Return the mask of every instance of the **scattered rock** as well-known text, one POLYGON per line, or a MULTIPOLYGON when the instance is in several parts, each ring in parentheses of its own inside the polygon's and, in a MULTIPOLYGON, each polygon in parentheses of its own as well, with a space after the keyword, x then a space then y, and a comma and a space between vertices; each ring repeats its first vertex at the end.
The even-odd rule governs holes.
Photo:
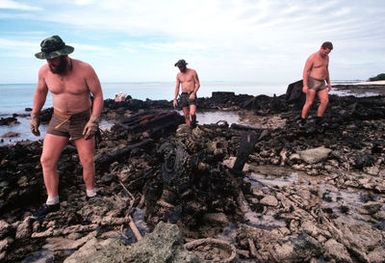
POLYGON ((161 222, 157 225, 152 233, 148 234, 140 241, 131 246, 126 246, 117 240, 112 241, 110 240, 99 244, 93 239, 85 245, 86 246, 65 260, 64 263, 109 262, 138 262, 138 258, 142 262, 168 262, 172 263, 187 262, 204 262, 185 249, 184 250, 180 232, 178 226, 161 222))
POLYGON ((321 147, 314 148, 298 152, 298 155, 299 153, 301 159, 305 161, 305 162, 309 164, 313 164, 318 163, 327 159, 332 150, 324 147, 325 146, 321 146, 321 147))
POLYGON ((18 132, 14 132, 10 131, 11 132, 7 132, 2 135, 1 138, 9 138, 18 137, 20 134, 18 132))
POLYGON ((12 230, 12 226, 5 221, 4 220, 0 220, 0 240, 9 235, 12 230))
POLYGON ((345 246, 333 239, 329 239, 325 244, 325 253, 326 257, 337 262, 353 262, 345 246))
POLYGON ((274 196, 268 195, 264 197, 260 200, 261 205, 262 204, 263 205, 275 207, 278 205, 278 201, 274 196))

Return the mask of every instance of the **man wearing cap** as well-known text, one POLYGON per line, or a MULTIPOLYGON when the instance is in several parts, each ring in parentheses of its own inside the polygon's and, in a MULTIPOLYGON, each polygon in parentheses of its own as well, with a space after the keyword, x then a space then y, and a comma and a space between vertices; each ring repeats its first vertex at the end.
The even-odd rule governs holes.
POLYGON ((74 48, 65 44, 59 36, 55 35, 44 39, 41 43, 41 52, 34 54, 38 59, 46 59, 47 63, 40 68, 38 75, 38 81, 34 95, 31 117, 31 130, 34 135, 39 136, 39 114, 45 102, 48 91, 51 92, 54 111, 44 139, 42 154, 40 159, 43 171, 44 181, 48 196, 46 203, 33 214, 32 218, 38 219, 60 209, 58 186, 59 178, 56 168, 59 158, 66 144, 71 140, 75 143, 83 170, 83 179, 85 183, 87 197, 91 198, 96 195, 95 186, 95 168, 94 164, 95 134, 103 106, 103 96, 100 82, 97 75, 92 66, 82 61, 71 58, 67 55, 73 52, 74 48), (93 102, 90 101, 93 96, 93 102))
POLYGON ((177 98, 179 94, 180 84, 182 87, 182 92, 180 95, 180 105, 183 111, 185 119, 185 123, 194 129, 196 126, 196 108, 197 110, 196 104, 197 92, 200 86, 199 79, 197 73, 194 69, 187 68, 186 66, 188 63, 183 59, 181 59, 174 65, 179 68, 180 72, 176 75, 176 82, 175 93, 173 103, 174 109, 178 104, 177 98))

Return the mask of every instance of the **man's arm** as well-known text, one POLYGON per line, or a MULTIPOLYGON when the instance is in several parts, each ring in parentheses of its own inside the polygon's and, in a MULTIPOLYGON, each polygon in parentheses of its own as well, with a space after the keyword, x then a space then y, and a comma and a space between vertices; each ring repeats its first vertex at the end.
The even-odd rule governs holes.
POLYGON ((93 105, 92 109, 91 118, 99 118, 103 109, 103 105, 104 103, 103 98, 103 94, 100 82, 98 77, 96 73, 92 67, 90 65, 89 73, 87 77, 86 78, 86 82, 89 89, 93 96, 93 105))
POLYGON ((194 76, 194 81, 195 85, 193 93, 194 93, 196 97, 196 94, 197 92, 200 87, 200 83, 198 75, 196 71, 194 71, 194 74, 193 78, 194 76))
POLYGON ((32 113, 30 114, 39 114, 46 100, 46 97, 48 92, 48 88, 45 82, 43 71, 45 70, 41 69, 40 68, 38 75, 38 80, 36 88, 34 93, 33 104, 32 113))
POLYGON ((308 89, 308 77, 311 71, 313 64, 313 55, 311 55, 307 60, 305 64, 305 66, 303 72, 303 92, 306 93, 307 93, 308 89))
POLYGON ((86 82, 89 89, 93 96, 93 103, 91 115, 89 120, 85 126, 83 133, 85 139, 89 139, 90 138, 94 135, 97 130, 100 119, 101 111, 102 113, 104 101, 103 100, 103 94, 100 82, 98 77, 96 73, 93 68, 89 65, 89 70, 87 75, 86 78, 86 82))
POLYGON ((330 78, 328 64, 329 66, 329 58, 327 58, 327 63, 326 68, 327 76, 326 78, 328 91, 332 90, 331 89, 331 83, 330 78))
POLYGON ((194 85, 194 89, 192 93, 190 94, 189 99, 194 100, 196 98, 196 94, 198 90, 200 87, 200 83, 198 75, 196 71, 194 69, 193 73, 194 85))
POLYGON ((174 109, 177 105, 177 98, 179 94, 180 85, 180 81, 178 76, 177 74, 176 81, 175 91, 174 95, 173 104, 174 109))
POLYGON ((34 94, 33 102, 33 106, 31 114, 31 120, 30 124, 32 133, 36 136, 40 135, 39 127, 40 123, 40 112, 46 100, 47 95, 48 91, 48 88, 45 82, 44 75, 44 70, 46 69, 41 68, 39 71, 38 76, 38 80, 36 88, 34 94))

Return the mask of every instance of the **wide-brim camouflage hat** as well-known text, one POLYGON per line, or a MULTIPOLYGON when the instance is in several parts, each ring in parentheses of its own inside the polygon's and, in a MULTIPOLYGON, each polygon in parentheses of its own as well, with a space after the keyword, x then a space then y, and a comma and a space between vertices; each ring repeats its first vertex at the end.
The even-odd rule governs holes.
POLYGON ((59 36, 55 35, 54 35, 43 40, 40 45, 41 47, 41 52, 35 54, 35 57, 41 59, 51 59, 59 56, 71 54, 74 50, 75 49, 73 47, 65 44, 65 43, 59 36))
POLYGON ((177 61, 174 65, 174 66, 178 67, 182 66, 186 66, 188 63, 183 59, 181 59, 177 61))

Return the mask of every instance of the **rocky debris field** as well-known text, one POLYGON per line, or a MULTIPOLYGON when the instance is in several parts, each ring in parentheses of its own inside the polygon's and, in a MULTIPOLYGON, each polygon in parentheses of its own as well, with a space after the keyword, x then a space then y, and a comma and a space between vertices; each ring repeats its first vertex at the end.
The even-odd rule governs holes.
MULTIPOLYGON (((31 212, 38 208, 46 199, 39 159, 43 142, 24 142, 0 147, 0 262, 259 262, 383 262, 385 255, 385 159, 385 97, 380 96, 363 98, 330 96, 330 104, 323 123, 318 125, 311 116, 304 128, 297 124, 301 102, 288 103, 285 95, 276 97, 239 95, 227 92, 217 92, 210 98, 198 98, 199 109, 237 110, 248 124, 229 124, 224 121, 191 129, 182 124, 184 118, 172 109, 167 101, 141 101, 128 98, 121 103, 106 99, 103 117, 116 123, 110 130, 100 133, 95 159, 97 171, 98 196, 87 201, 76 148, 71 144, 66 147, 59 162, 61 209, 38 221, 31 220, 31 212)), ((52 111, 46 110, 42 120, 47 122, 52 111)))

